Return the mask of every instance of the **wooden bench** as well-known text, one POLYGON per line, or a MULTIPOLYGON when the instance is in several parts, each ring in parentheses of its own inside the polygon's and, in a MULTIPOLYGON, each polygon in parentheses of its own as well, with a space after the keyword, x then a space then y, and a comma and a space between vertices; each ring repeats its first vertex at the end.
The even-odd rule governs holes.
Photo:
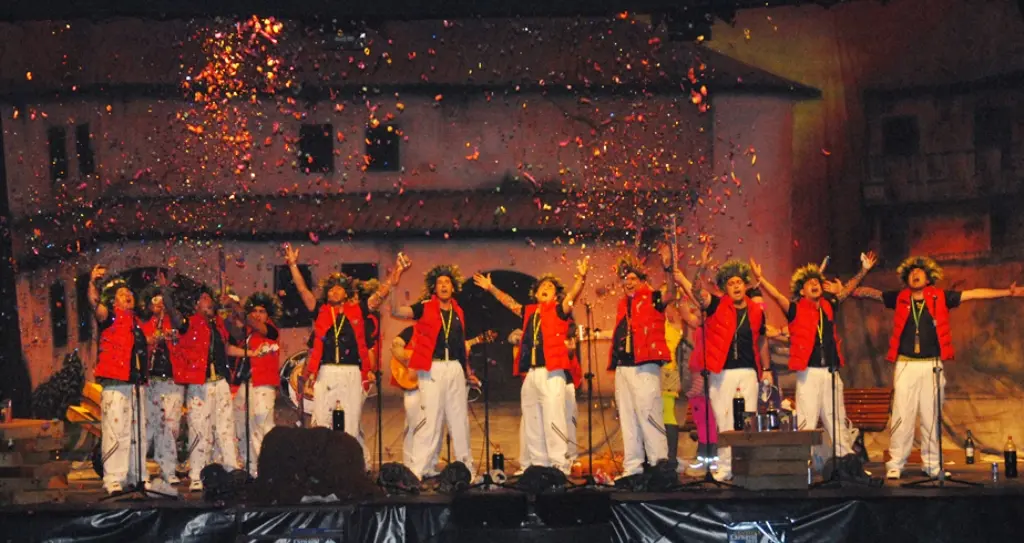
MULTIPOLYGON (((846 388, 844 392, 844 399, 847 417, 855 427, 865 432, 880 432, 885 430, 888 422, 893 392, 893 388, 846 388)), ((692 419, 688 402, 685 402, 686 408, 685 420, 680 428, 682 432, 695 432, 696 427, 692 419)), ((783 389, 783 398, 795 398, 795 391, 791 389, 783 389)))

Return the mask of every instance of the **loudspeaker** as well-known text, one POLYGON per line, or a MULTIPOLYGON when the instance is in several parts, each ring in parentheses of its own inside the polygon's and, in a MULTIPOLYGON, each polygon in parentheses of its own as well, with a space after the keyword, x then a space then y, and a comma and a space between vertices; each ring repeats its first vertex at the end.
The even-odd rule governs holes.
POLYGON ((517 489, 533 494, 537 494, 549 491, 554 491, 563 490, 567 484, 568 480, 565 474, 556 468, 537 466, 530 466, 519 479, 516 484, 517 489))
POLYGON ((464 492, 455 495, 452 504, 452 520, 459 527, 483 527, 500 529, 505 528, 518 528, 526 521, 528 512, 528 498, 526 494, 514 492, 478 493, 473 492, 464 492))
POLYGON ((296 428, 277 426, 266 435, 258 460, 258 470, 259 476, 253 489, 253 501, 268 504, 298 504, 305 495, 323 496, 333 494, 343 501, 380 497, 384 494, 367 476, 362 449, 355 438, 345 433, 332 431, 326 428, 296 428))
POLYGON ((537 516, 548 526, 568 526, 587 525, 608 522, 611 517, 611 499, 610 492, 597 490, 580 490, 559 494, 547 493, 537 495, 535 504, 537 516))

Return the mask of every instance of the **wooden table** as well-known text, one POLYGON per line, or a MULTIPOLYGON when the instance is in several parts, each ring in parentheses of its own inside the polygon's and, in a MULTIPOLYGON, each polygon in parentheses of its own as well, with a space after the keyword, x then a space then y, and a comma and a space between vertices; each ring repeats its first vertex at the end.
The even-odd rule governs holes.
POLYGON ((753 490, 782 489, 807 489, 807 472, 811 446, 822 444, 822 430, 816 430, 792 431, 749 432, 743 431, 727 431, 718 433, 718 446, 732 446, 732 469, 734 476, 734 485, 753 490))

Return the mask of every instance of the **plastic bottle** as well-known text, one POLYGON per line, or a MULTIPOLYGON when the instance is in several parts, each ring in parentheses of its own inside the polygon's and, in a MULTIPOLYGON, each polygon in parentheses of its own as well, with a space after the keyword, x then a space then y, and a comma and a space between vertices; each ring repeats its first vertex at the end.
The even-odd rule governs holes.
POLYGON ((744 429, 744 423, 745 401, 743 396, 739 387, 737 387, 733 400, 733 408, 734 430, 741 431, 744 429))

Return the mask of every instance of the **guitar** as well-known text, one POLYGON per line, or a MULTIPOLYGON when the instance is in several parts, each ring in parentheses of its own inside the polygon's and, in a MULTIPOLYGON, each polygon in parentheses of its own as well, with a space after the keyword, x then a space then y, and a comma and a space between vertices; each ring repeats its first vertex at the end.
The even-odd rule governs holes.
MULTIPOLYGON (((392 358, 390 362, 391 374, 394 381, 398 386, 404 390, 416 390, 418 386, 416 370, 412 370, 407 366, 407 362, 404 363, 396 358, 392 358)), ((475 346, 484 343, 489 343, 497 338, 497 331, 489 330, 467 341, 466 346, 467 352, 475 346)), ((406 347, 407 359, 411 357, 412 349, 406 347)))

